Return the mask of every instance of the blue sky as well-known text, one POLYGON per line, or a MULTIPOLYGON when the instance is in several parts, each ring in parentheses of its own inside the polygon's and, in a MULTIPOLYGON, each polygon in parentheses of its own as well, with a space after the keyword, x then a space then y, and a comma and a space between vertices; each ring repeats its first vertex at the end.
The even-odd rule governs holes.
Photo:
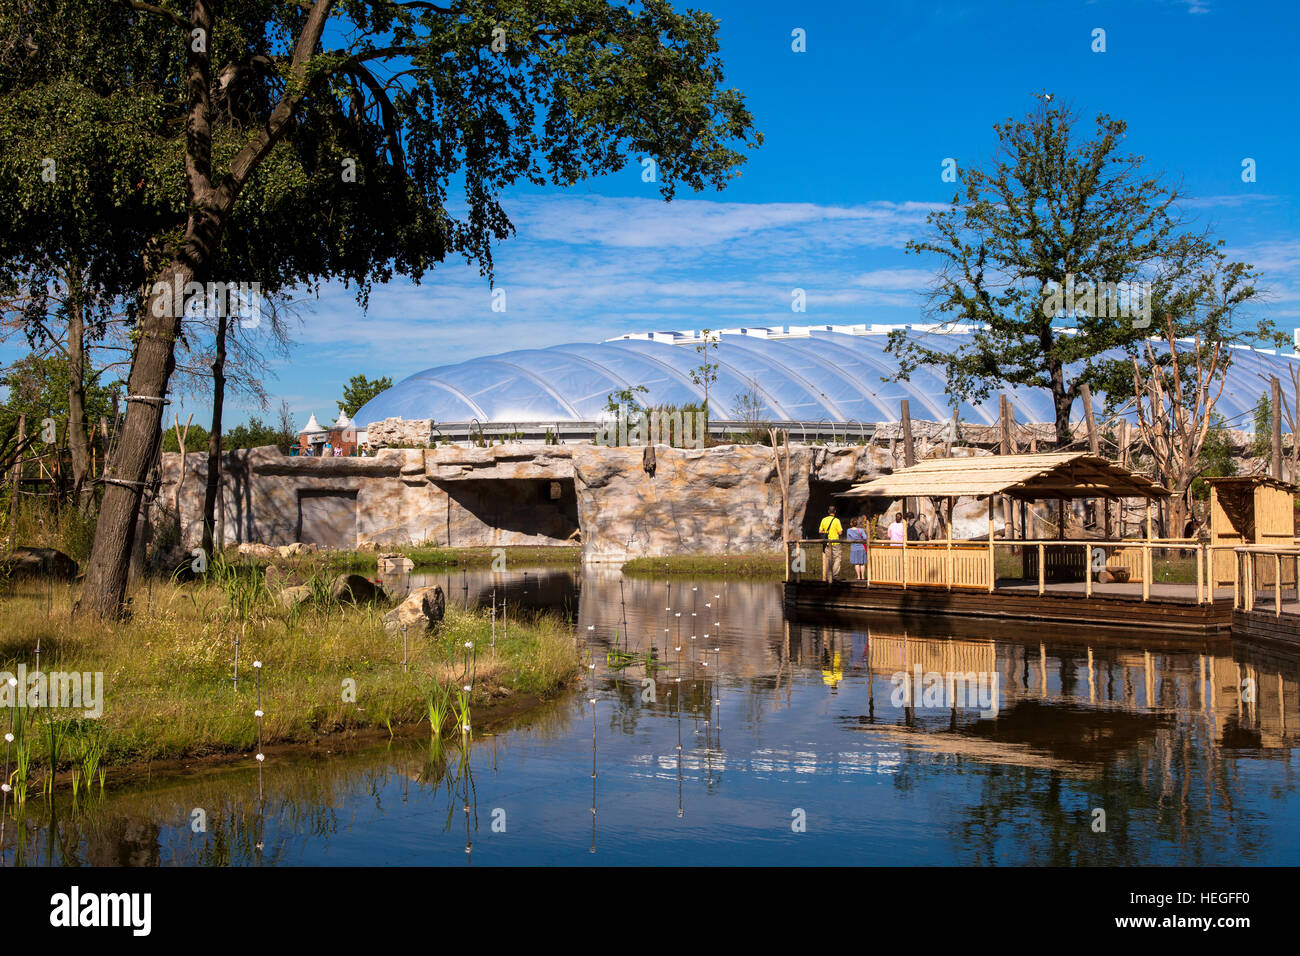
MULTIPOLYGON (((954 194, 940 176, 945 157, 969 167, 992 155, 994 123, 1027 113, 1042 88, 1071 103, 1088 119, 1103 111, 1129 122, 1127 148, 1184 186, 1199 222, 1213 226, 1234 255, 1258 266, 1272 297, 1263 310, 1288 331, 1300 324, 1300 243, 1297 237, 1297 122, 1294 57, 1300 5, 1282 0, 1027 0, 1020 2, 771 3, 693 0, 719 18, 727 83, 743 91, 765 140, 724 193, 689 193, 666 205, 634 161, 623 172, 567 190, 527 188, 509 194, 507 206, 519 233, 497 249, 497 284, 506 291, 506 313, 493 313, 488 284, 474 270, 449 261, 417 287, 403 280, 375 289, 366 313, 340 285, 300 299, 291 355, 273 363, 266 387, 274 407, 285 397, 300 418, 335 416, 343 382, 356 373, 400 379, 422 369, 508 349, 601 339, 632 330, 845 322, 918 322, 931 262, 902 252, 905 241, 924 234, 925 212, 954 194), (807 290, 807 312, 791 313, 791 289, 807 290), (806 30, 807 52, 792 52, 791 32, 806 30), (1257 181, 1242 182, 1242 160, 1256 160, 1257 181), (1091 52, 1096 28, 1105 29, 1106 52, 1091 52)), ((208 416, 206 400, 180 396, 182 415, 208 416)), ((228 411, 230 424, 262 412, 236 399, 228 411)))

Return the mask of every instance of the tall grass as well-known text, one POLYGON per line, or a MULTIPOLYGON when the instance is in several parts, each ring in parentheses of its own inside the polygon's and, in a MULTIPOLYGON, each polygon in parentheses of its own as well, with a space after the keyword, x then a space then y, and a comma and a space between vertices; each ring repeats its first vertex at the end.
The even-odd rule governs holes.
MULTIPOLYGON (((262 660, 273 679, 261 689, 267 700, 264 744, 310 741, 327 732, 418 723, 429 715, 431 686, 464 687, 467 670, 474 672, 467 708, 507 693, 545 696, 559 690, 577 670, 570 626, 557 616, 542 615, 513 622, 507 639, 498 638, 496 659, 467 667, 464 644, 488 641, 491 625, 486 612, 448 605, 443 625, 432 635, 409 641, 409 673, 402 669, 402 641, 383 632, 384 607, 328 604, 287 609, 268 599, 260 576, 220 571, 195 583, 155 582, 150 602, 135 589, 132 616, 122 621, 94 621, 82 615, 72 620, 70 585, 57 585, 56 599, 49 603, 44 586, 18 582, 0 594, 0 670, 14 671, 41 641, 43 665, 50 669, 104 672, 104 712, 89 739, 84 721, 53 743, 62 770, 76 762, 85 787, 109 765, 138 760, 245 751, 255 743, 251 682, 231 688, 235 636, 241 640, 240 661, 262 660), (356 700, 344 700, 343 681, 355 681, 356 700)), ((47 766, 51 741, 25 733, 18 737, 30 758, 47 766)), ((448 719, 460 701, 443 702, 448 719)), ((311 588, 324 591, 324 573, 311 588)))
MULTIPOLYGON (((15 513, 13 529, 15 542, 21 546, 52 548, 59 550, 80 563, 89 557, 94 535, 95 513, 84 513, 74 505, 64 504, 56 510, 44 501, 20 497, 15 513)), ((5 494, 0 504, 0 513, 8 516, 9 496, 5 494)))

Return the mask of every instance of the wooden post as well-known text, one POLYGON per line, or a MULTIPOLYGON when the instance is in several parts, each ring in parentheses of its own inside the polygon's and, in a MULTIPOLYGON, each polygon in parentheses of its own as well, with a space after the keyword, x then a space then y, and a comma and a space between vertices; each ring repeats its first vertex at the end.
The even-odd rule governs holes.
POLYGON ((1198 543, 1196 548, 1197 566, 1196 570, 1197 578, 1197 605, 1204 603, 1204 584, 1203 577, 1204 569, 1206 564, 1205 557, 1204 544, 1198 543))
POLYGON ((1090 449, 1090 453, 1096 457, 1099 453, 1099 442, 1090 388, 1087 383, 1081 383, 1080 392, 1084 405, 1085 417, 1088 433, 1090 449))
MULTIPOLYGON (((1008 455, 1012 453, 1011 419, 1013 414, 1010 403, 1005 393, 1000 393, 999 400, 1000 433, 999 450, 999 455, 1008 455)), ((1012 510, 1010 500, 1004 496, 1001 502, 1001 508, 1004 518, 1004 525, 1010 529, 1009 537, 1014 537, 1014 530, 1012 518, 1012 510)))
POLYGON ((995 556, 994 535, 993 500, 994 496, 990 494, 988 498, 988 537, 989 571, 988 593, 993 593, 995 588, 996 568, 995 556))
POLYGON ((1271 383, 1272 396, 1271 400, 1272 420, 1272 475, 1279 480, 1284 480, 1282 459, 1281 390, 1280 381, 1277 376, 1271 376, 1271 383))
POLYGON ((904 516, 904 535, 902 544, 901 559, 901 574, 902 586, 905 591, 907 585, 907 547, 910 529, 907 525, 905 511, 904 516))
POLYGON ((904 446, 904 467, 912 467, 915 463, 912 427, 910 415, 909 402, 906 398, 900 401, 900 409, 904 446))
POLYGON ((947 589, 951 592, 953 585, 953 576, 954 570, 953 563, 952 534, 953 497, 948 495, 947 499, 946 542, 946 565, 947 589))
POLYGON ((1089 598, 1092 596, 1091 544, 1083 544, 1084 556, 1085 582, 1085 596, 1089 598))
POLYGON ((1275 563, 1275 616, 1280 617, 1282 610, 1281 560, 1280 554, 1276 553, 1273 555, 1275 563))
POLYGON ((866 585, 869 589, 871 578, 871 545, 874 534, 875 522, 874 514, 871 514, 867 523, 867 534, 865 546, 865 567, 864 576, 866 585))
POLYGON ((1043 595, 1045 591, 1045 546, 1041 542, 1037 544, 1038 558, 1038 595, 1043 595))
MULTIPOLYGON (((909 402, 906 398, 900 401, 900 414, 904 445, 904 467, 912 467, 915 463, 913 437, 909 402)), ((905 497, 903 500, 904 520, 906 522, 911 500, 905 497)), ((903 578, 906 582, 906 565, 904 556, 903 578)))
POLYGON ((17 511, 22 474, 23 448, 25 440, 25 428, 26 418, 25 414, 20 414, 18 423, 17 444, 17 456, 13 469, 9 521, 9 550, 12 551, 16 543, 16 533, 17 511))
POLYGON ((999 454, 1004 455, 1010 454, 1011 439, 1007 397, 1005 393, 1000 393, 999 398, 1000 432, 1000 447, 999 454))
POLYGON ((1152 565, 1151 556, 1151 509, 1150 498, 1146 498, 1145 543, 1143 549, 1143 601, 1148 601, 1150 593, 1150 582, 1152 565))

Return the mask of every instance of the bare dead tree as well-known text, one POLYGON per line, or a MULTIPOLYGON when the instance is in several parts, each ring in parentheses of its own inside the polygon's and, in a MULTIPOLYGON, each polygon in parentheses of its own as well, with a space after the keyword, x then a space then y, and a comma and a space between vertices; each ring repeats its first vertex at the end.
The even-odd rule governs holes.
POLYGON ((1298 434, 1297 424, 1300 420, 1300 365, 1293 365, 1288 369, 1293 388, 1291 403, 1282 402, 1282 412, 1287 426, 1291 434, 1291 442, 1288 480, 1295 484, 1300 477, 1300 434, 1298 434))
POLYGON ((1212 412, 1226 385, 1223 341, 1204 342, 1198 332, 1190 348, 1178 338, 1172 317, 1165 315, 1165 338, 1168 348, 1167 361, 1161 361, 1149 340, 1145 345, 1148 360, 1145 369, 1134 357, 1133 368, 1135 401, 1142 442, 1151 454, 1157 474, 1163 477, 1172 494, 1171 524, 1175 534, 1181 537, 1189 511, 1189 493, 1193 482, 1202 470, 1201 453, 1211 424, 1212 412))

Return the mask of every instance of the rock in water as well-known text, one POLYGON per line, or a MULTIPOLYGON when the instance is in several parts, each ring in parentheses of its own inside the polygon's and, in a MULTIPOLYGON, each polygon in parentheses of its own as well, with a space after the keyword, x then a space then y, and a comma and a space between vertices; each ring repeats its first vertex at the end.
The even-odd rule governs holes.
POLYGON ((443 620, 445 612, 445 597, 440 585, 416 588, 398 607, 384 615, 384 627, 387 632, 394 635, 400 634, 404 625, 408 630, 408 636, 429 633, 443 620))
POLYGON ((5 562, 8 577, 34 577, 70 581, 76 578, 78 570, 78 563, 58 550, 50 548, 17 547, 5 562))
POLYGON ((382 588, 361 575, 348 573, 338 575, 331 588, 331 597, 340 603, 354 603, 359 604, 386 601, 387 597, 382 588))

